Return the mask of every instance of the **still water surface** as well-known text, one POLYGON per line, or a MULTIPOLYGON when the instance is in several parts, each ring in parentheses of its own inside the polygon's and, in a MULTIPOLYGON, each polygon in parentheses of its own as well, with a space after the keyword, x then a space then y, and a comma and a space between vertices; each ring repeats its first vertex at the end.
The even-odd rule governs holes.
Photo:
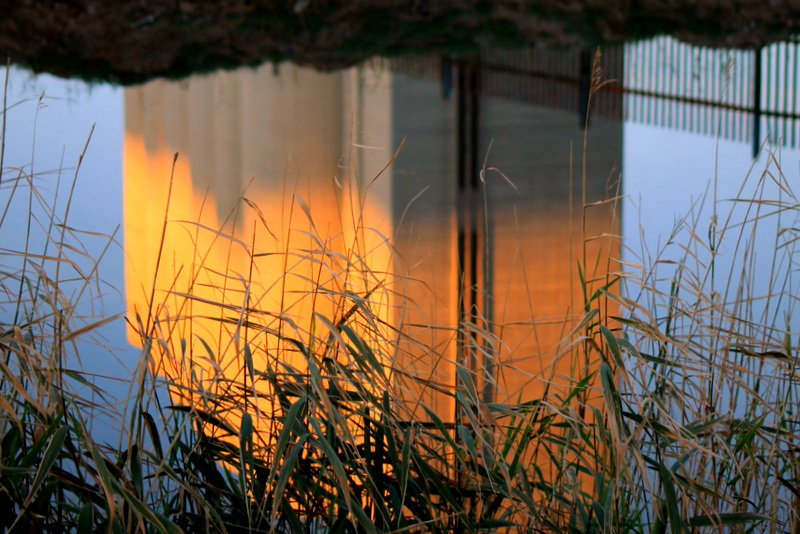
MULTIPOLYGON (((718 212, 726 211, 752 165, 757 175, 770 161, 764 153, 754 162, 753 151, 768 135, 789 184, 797 182, 800 156, 795 143, 797 56, 793 48, 777 44, 757 59, 749 53, 693 48, 664 38, 605 52, 601 60, 607 84, 592 96, 588 129, 581 127, 587 80, 591 79, 591 58, 572 50, 486 53, 479 64, 452 64, 435 57, 376 63, 328 75, 285 64, 195 77, 181 82, 154 81, 139 87, 90 86, 11 69, 8 102, 21 103, 9 111, 4 166, 32 171, 42 191, 54 195, 58 168, 73 168, 94 124, 94 132, 78 177, 67 225, 116 236, 114 244, 103 253, 108 238, 82 234, 88 257, 102 257, 96 296, 83 311, 87 317, 126 312, 144 314, 155 267, 170 178, 173 174, 169 229, 159 278, 188 288, 200 250, 207 251, 205 285, 218 288, 222 280, 209 273, 249 272, 250 256, 226 249, 194 224, 230 230, 238 240, 264 252, 309 245, 308 231, 333 248, 357 236, 349 214, 363 212, 360 256, 375 278, 350 289, 363 292, 389 272, 415 281, 387 296, 386 322, 403 321, 405 331, 437 347, 441 362, 421 357, 408 365, 444 384, 453 384, 452 362, 459 358, 456 341, 446 328, 466 319, 490 329, 503 340, 492 363, 497 385, 483 392, 498 400, 536 397, 550 372, 568 374, 568 367, 549 367, 563 333, 565 317, 581 305, 576 265, 583 260, 584 237, 604 236, 588 242, 586 259, 599 279, 622 268, 617 259, 636 265, 651 262, 684 213, 706 194, 705 209, 696 211, 689 228, 706 237, 716 195, 718 212), (295 194, 307 201, 315 226, 290 208, 295 194), (242 193, 262 211, 235 208, 242 193), (755 72, 761 72, 762 90, 755 92, 755 72)), ((128 377, 138 357, 134 333, 120 319, 95 332, 99 344, 79 347, 84 368, 102 375, 128 377)), ((280 257, 259 257, 261 308, 279 309, 281 288, 272 286, 286 267, 280 257)), ((3 228, 3 248, 20 247, 25 230, 27 204, 18 197, 3 228)), ((300 321, 307 320, 309 303, 298 297, 291 310, 300 321)), ((444 413, 452 410, 444 397, 424 400, 444 413)), ((213 336, 214 325, 197 323, 194 335, 213 336)), ((12 190, 6 170, 0 194, 4 205, 12 190)), ((123 387, 107 381, 117 398, 124 398, 123 387)), ((67 180, 62 181, 59 204, 63 209, 67 180)), ((300 282, 288 294, 304 292, 300 282)))

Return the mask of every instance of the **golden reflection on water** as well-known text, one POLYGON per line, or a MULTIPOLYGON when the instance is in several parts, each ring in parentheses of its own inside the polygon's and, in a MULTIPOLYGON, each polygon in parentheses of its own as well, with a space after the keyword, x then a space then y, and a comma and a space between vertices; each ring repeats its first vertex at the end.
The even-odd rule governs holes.
MULTIPOLYGON (((169 357, 153 363, 160 372, 189 384, 193 376, 222 392, 235 381, 247 384, 242 346, 250 343, 264 355, 275 355, 270 336, 276 332, 304 339, 322 327, 313 311, 333 322, 342 316, 343 293, 369 294, 382 329, 383 354, 406 373, 395 378, 412 416, 420 416, 422 401, 450 422, 456 409, 451 393, 420 386, 429 380, 450 391, 454 387, 457 352, 458 286, 454 177, 455 105, 442 102, 438 84, 391 75, 386 70, 366 68, 328 75, 285 65, 277 75, 270 67, 197 77, 178 83, 158 81, 126 91, 125 192, 126 292, 132 317, 146 318, 157 311, 162 319, 155 331, 169 357), (402 140, 407 140, 396 162, 381 172, 402 140), (169 221, 160 247, 171 174, 169 221), (164 307, 151 310, 151 301, 164 307)), ((622 157, 622 124, 598 119, 590 127, 585 185, 580 168, 583 135, 574 114, 485 97, 481 137, 494 140, 489 160, 514 182, 513 188, 498 173, 490 172, 481 195, 492 214, 488 225, 491 309, 489 326, 475 316, 475 341, 493 358, 496 402, 530 401, 543 395, 551 381, 563 385, 584 372, 571 347, 561 342, 580 318, 584 298, 576 266, 585 260, 595 288, 602 284, 620 250, 613 238, 587 239, 618 234, 619 221, 610 203, 582 209, 583 190, 592 204, 617 193, 607 185, 622 157), (574 176, 570 192, 570 157, 574 176)), ((279 357, 300 370, 306 365, 300 353, 286 351, 279 357)), ((175 402, 194 402, 199 392, 174 391, 175 402)), ((269 421, 270 407, 256 402, 259 414, 269 421)))
MULTIPOLYGON (((171 392, 175 403, 190 404, 202 398, 202 388, 219 395, 247 385, 244 345, 251 345, 255 369, 260 370, 271 356, 302 371, 307 366, 300 352, 285 350, 276 356, 277 333, 309 343, 311 334, 325 328, 322 319, 334 322, 341 318, 344 294, 370 295, 374 314, 388 326, 392 303, 386 285, 391 266, 391 219, 386 197, 392 171, 383 171, 379 180, 369 182, 392 154, 363 147, 389 142, 382 128, 391 123, 379 115, 391 109, 378 100, 387 98, 387 91, 365 91, 364 84, 383 85, 389 78, 364 80, 365 71, 324 74, 290 66, 277 75, 268 67, 173 82, 157 81, 126 91, 125 200, 126 293, 130 318, 140 317, 141 329, 158 339, 154 367, 158 373, 178 380, 171 392)), ((270 404, 256 400, 256 415, 269 421, 270 404)), ((141 345, 141 335, 130 329, 130 342, 141 345)), ((233 412, 225 417, 236 426, 239 417, 233 412)))

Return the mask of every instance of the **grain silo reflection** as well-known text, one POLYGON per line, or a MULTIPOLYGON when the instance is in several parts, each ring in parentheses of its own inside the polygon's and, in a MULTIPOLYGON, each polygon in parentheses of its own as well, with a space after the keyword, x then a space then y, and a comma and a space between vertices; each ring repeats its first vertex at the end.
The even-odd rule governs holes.
MULTIPOLYGON (((177 379, 179 384, 199 383, 218 392, 236 382, 248 384, 242 347, 250 343, 268 358, 267 334, 301 338, 321 327, 316 320, 336 321, 344 294, 363 295, 369 291, 376 313, 388 326, 391 303, 387 291, 379 290, 390 268, 389 242, 392 230, 388 202, 392 171, 384 170, 379 180, 372 180, 391 155, 366 146, 388 146, 388 75, 366 69, 324 75, 307 69, 284 66, 278 74, 270 67, 194 77, 184 82, 155 81, 126 91, 125 189, 126 287, 130 317, 140 317, 140 329, 168 348, 154 364, 158 372, 177 379)), ((306 364, 298 352, 281 353, 282 362, 301 368, 306 364)), ((173 396, 197 398, 199 390, 173 392, 173 396)), ((255 406, 262 415, 269 415, 268 405, 255 406)))
MULTIPOLYGON (((454 65, 436 58, 406 60, 327 75, 289 66, 222 73, 181 82, 158 81, 126 91, 125 207, 127 252, 131 260, 125 279, 130 311, 177 356, 157 363, 160 372, 173 376, 203 375, 201 381, 247 381, 241 347, 268 332, 313 332, 318 315, 336 320, 343 294, 369 295, 380 315, 385 340, 395 340, 385 353, 398 373, 393 377, 399 393, 407 399, 409 417, 423 417, 422 403, 452 422, 455 417, 456 362, 472 370, 487 401, 526 401, 542 395, 548 383, 568 382, 577 371, 560 344, 584 305, 576 265, 592 265, 590 275, 604 279, 619 251, 612 239, 590 240, 590 236, 617 234, 618 222, 609 203, 583 208, 615 195, 612 180, 622 152, 621 94, 598 96, 588 135, 585 172, 581 166, 585 131, 579 117, 585 110, 586 54, 573 49, 542 58, 539 51, 513 56, 486 56, 478 63, 454 65), (148 322, 153 302, 165 304, 167 312, 155 331, 148 322), (541 70, 538 62, 564 69, 564 73, 541 70), (170 211, 164 232, 164 212, 169 194, 170 211), (359 276, 342 274, 357 263, 359 276), (383 170, 403 142, 397 160, 383 170)), ((303 358, 295 353, 287 363, 302 368, 303 358)), ((620 70, 621 59, 611 54, 607 63, 620 70)), ((268 417, 268 406, 257 406, 268 417)))

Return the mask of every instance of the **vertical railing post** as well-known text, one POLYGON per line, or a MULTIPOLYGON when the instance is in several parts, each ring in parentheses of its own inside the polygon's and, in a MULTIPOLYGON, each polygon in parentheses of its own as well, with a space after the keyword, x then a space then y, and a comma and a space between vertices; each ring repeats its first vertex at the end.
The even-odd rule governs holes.
MULTIPOLYGON (((472 128, 474 121, 472 115, 472 72, 474 68, 466 59, 457 63, 456 142, 456 165, 457 237, 457 326, 457 366, 472 370, 470 344, 461 325, 472 311, 472 289, 473 277, 472 268, 474 263, 470 254, 473 230, 472 203, 472 179, 475 157, 475 148, 472 143, 472 128)), ((461 412, 456 401, 454 417, 454 422, 458 425, 461 419, 461 412)), ((454 378, 456 390, 462 385, 456 371, 454 378)))
MULTIPOLYGON (((480 326, 490 332, 492 319, 492 303, 493 265, 490 234, 492 230, 488 199, 481 196, 488 193, 481 175, 481 83, 482 69, 478 57, 472 61, 460 61, 457 65, 457 115, 456 119, 457 141, 457 193, 458 319, 459 325, 465 321, 475 322, 476 318, 483 318, 484 324, 480 326)), ((492 351, 484 351, 485 356, 479 362, 478 339, 459 328, 457 333, 458 363, 470 372, 483 392, 483 398, 488 401, 494 401, 493 369, 494 365, 492 351)))
POLYGON ((591 88, 592 64, 592 57, 591 50, 587 47, 582 47, 579 53, 579 122, 579 126, 583 129, 589 126, 589 104, 591 88))
POLYGON ((753 127, 752 154, 754 160, 758 155, 761 143, 761 119, 762 115, 761 104, 762 80, 762 48, 759 48, 754 51, 755 57, 753 79, 753 127))
POLYGON ((453 64, 452 60, 444 55, 440 55, 441 96, 443 100, 449 100, 453 89, 453 64))

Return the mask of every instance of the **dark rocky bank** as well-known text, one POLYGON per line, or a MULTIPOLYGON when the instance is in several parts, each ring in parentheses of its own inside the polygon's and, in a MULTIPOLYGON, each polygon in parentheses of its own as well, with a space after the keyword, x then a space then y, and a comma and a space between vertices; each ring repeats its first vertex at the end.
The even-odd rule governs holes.
POLYGON ((794 0, 411 0, 234 0, 222 1, 174 0, 108 0, 10 1, 0 1, 0 55, 38 72, 125 84, 141 83, 156 77, 178 78, 212 70, 287 60, 325 70, 350 66, 371 57, 438 52, 458 56, 489 46, 508 48, 532 45, 587 46, 610 44, 667 33, 694 44, 751 48, 794 37, 800 20, 800 1, 794 0))

